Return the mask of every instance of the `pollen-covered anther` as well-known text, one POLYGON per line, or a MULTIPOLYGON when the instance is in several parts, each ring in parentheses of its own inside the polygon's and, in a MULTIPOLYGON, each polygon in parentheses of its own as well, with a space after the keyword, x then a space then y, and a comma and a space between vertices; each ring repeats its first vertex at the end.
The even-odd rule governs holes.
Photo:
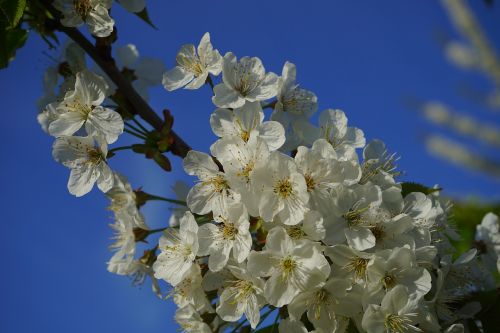
POLYGON ((284 178, 277 181, 274 188, 274 192, 284 199, 287 198, 293 194, 293 187, 291 182, 289 178, 287 177, 288 178, 284 178))
POLYGON ((227 222, 228 223, 224 223, 220 226, 222 237, 227 240, 233 240, 235 239, 238 232, 238 230, 233 223, 227 222))
POLYGON ((291 238, 296 240, 301 239, 305 236, 305 234, 303 230, 302 230, 300 226, 287 226, 286 229, 287 233, 291 238))
POLYGON ((209 180, 202 183, 205 185, 209 185, 213 186, 214 191, 220 193, 229 188, 229 186, 225 178, 221 175, 217 175, 209 180))
POLYGON ((289 276, 293 273, 297 266, 297 263, 292 257, 288 256, 284 258, 280 261, 281 275, 283 281, 287 280, 289 276))
POLYGON ((413 327, 412 322, 409 318, 395 314, 388 314, 385 318, 384 325, 386 328, 388 332, 395 333, 402 333, 410 331, 413 327))
POLYGON ((369 260, 369 259, 359 257, 355 257, 345 266, 343 268, 350 272, 354 272, 355 277, 359 279, 365 278, 366 274, 366 270, 369 260))
POLYGON ((308 192, 312 192, 316 187, 316 182, 313 177, 309 174, 305 174, 304 177, 306 182, 307 190, 308 192))

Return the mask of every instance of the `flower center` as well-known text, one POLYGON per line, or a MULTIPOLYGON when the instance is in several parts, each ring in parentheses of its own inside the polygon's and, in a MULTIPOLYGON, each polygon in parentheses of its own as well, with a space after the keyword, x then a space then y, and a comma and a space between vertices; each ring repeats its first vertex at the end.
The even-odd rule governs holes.
POLYGON ((324 289, 321 289, 314 293, 314 294, 312 298, 306 302, 307 306, 312 308, 314 315, 315 319, 319 320, 320 319, 322 307, 327 306, 328 306, 333 303, 334 299, 333 299, 328 291, 324 289))
POLYGON ((255 162, 253 161, 249 161, 241 170, 239 173, 237 173, 238 176, 243 177, 247 179, 249 182, 250 174, 253 170, 255 165, 255 162))
POLYGON ((315 188, 316 187, 316 183, 314 179, 310 174, 307 174, 303 177, 305 177, 306 184, 307 186, 307 190, 308 192, 312 192, 315 188))
POLYGON ((87 155, 88 161, 87 163, 96 165, 100 163, 104 160, 104 156, 103 156, 101 151, 97 149, 93 148, 87 150, 87 155))
POLYGON ((251 281, 243 280, 239 280, 234 283, 233 287, 235 288, 235 301, 239 303, 240 302, 245 301, 254 291, 254 287, 252 282, 251 281))
POLYGON ((403 333, 409 331, 412 325, 411 326, 411 321, 409 318, 395 314, 388 314, 385 318, 384 325, 386 328, 388 332, 395 333, 403 333))
POLYGON ((178 65, 193 73, 196 77, 200 76, 204 71, 204 67, 202 63, 197 58, 191 57, 179 56, 176 60, 178 65))
POLYGON ((288 257, 283 258, 280 263, 281 275, 283 281, 286 281, 288 278, 293 272, 297 266, 297 262, 290 256, 286 256, 288 257))
POLYGON ((80 102, 79 98, 75 98, 74 100, 68 103, 65 103, 65 107, 67 108, 69 112, 76 112, 80 114, 85 121, 88 117, 91 111, 92 111, 94 107, 93 106, 84 104, 80 102))
POLYGON ((381 241, 385 236, 385 233, 384 228, 382 225, 378 224, 370 227, 369 228, 372 233, 374 236, 377 242, 381 241))
POLYGON ((384 287, 386 290, 389 289, 393 288, 396 284, 397 283, 396 278, 395 276, 388 273, 386 273, 386 274, 382 279, 382 283, 384 287))
POLYGON ((294 226, 287 226, 286 229, 287 233, 291 238, 296 240, 301 239, 305 236, 305 234, 301 228, 299 228, 301 227, 296 225, 294 226))
POLYGON ((345 269, 350 272, 354 272, 354 274, 357 279, 361 279, 365 278, 366 274, 366 270, 369 259, 358 257, 354 257, 347 265, 343 267, 345 269))
POLYGON ((363 218, 363 213, 370 208, 369 207, 369 206, 361 208, 357 208, 355 204, 352 208, 350 208, 348 212, 343 215, 342 215, 347 222, 349 227, 351 227, 362 224, 364 219, 363 218))
POLYGON ((218 175, 202 183, 204 185, 211 185, 213 188, 214 192, 222 193, 223 191, 228 189, 230 187, 229 186, 225 178, 221 175, 218 175))
POLYGON ((224 222, 220 227, 222 235, 222 237, 226 240, 233 240, 235 239, 237 234, 238 234, 238 229, 233 225, 235 224, 228 222, 224 222))
POLYGON ((73 3, 74 8, 77 14, 83 18, 85 20, 89 14, 92 9, 91 1, 89 0, 74 0, 73 3))
POLYGON ((292 195, 293 193, 293 189, 292 184, 289 179, 290 178, 286 177, 277 181, 274 188, 274 193, 278 194, 281 198, 285 199, 292 195))
POLYGON ((257 75, 252 72, 252 63, 240 63, 235 66, 235 71, 236 83, 233 88, 239 92, 242 96, 246 96, 257 87, 259 86, 263 78, 258 77, 257 75))

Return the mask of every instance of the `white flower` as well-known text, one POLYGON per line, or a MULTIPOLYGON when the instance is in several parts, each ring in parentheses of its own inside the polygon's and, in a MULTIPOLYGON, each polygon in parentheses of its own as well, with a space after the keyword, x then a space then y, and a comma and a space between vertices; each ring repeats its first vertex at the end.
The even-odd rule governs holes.
POLYGON ((194 175, 198 177, 199 181, 189 192, 187 198, 187 204, 191 211, 197 214, 206 214, 214 210, 221 209, 230 201, 239 201, 240 195, 233 191, 229 186, 228 182, 224 173, 219 171, 219 168, 210 156, 204 153, 193 151, 189 151, 183 162, 185 171, 190 175, 194 175))
POLYGON ((281 222, 288 225, 295 225, 302 221, 305 213, 309 210, 307 205, 309 198, 306 182, 303 175, 298 172, 295 161, 291 158, 276 151, 271 153, 267 162, 268 166, 266 169, 261 169, 255 170, 254 176, 256 193, 259 197, 259 208, 260 216, 266 221, 270 221, 277 215, 281 222))
POLYGON ((181 327, 181 332, 188 333, 211 333, 213 332, 210 326, 204 322, 199 313, 195 309, 192 305, 188 305, 188 306, 178 309, 175 315, 175 319, 181 327))
POLYGON ((199 255, 208 254, 209 258, 208 264, 211 271, 219 271, 227 264, 231 251, 236 262, 241 263, 248 257, 252 244, 252 239, 249 228, 248 214, 243 204, 239 203, 230 203, 221 211, 214 211, 214 219, 218 224, 206 223, 199 228, 198 235, 200 248, 199 255))
POLYGON ((129 211, 134 212, 136 209, 136 195, 127 179, 123 176, 115 172, 114 173, 114 182, 113 186, 110 190, 106 192, 106 196, 111 200, 111 202, 108 208, 112 211, 116 213, 125 211, 129 211))
POLYGON ((61 25, 69 27, 76 27, 81 25, 85 22, 91 34, 98 37, 107 37, 113 32, 114 20, 109 16, 108 9, 111 8, 112 2, 111 0, 56 0, 54 3, 54 7, 63 13, 63 17, 61 20, 61 25))
MULTIPOLYGON (((304 219, 301 223, 294 225, 283 225, 287 233, 293 240, 297 240, 308 239, 314 241, 319 241, 324 239, 326 230, 325 231, 324 220, 322 216, 318 211, 310 210, 304 214, 304 219)), ((275 218, 275 222, 280 222, 279 218, 275 218)))
POLYGON ((70 177, 68 183, 68 189, 70 193, 78 197, 87 194, 93 187, 95 182, 102 192, 106 192, 113 187, 113 174, 106 161, 107 149, 106 145, 102 143, 101 147, 94 146, 94 140, 89 137, 63 137, 57 138, 53 146, 52 154, 54 159, 71 169, 70 177))
POLYGON ((333 194, 332 206, 330 215, 325 216, 327 229, 325 240, 328 245, 340 244, 346 241, 354 249, 361 251, 374 247, 376 243, 375 235, 371 232, 369 219, 371 216, 370 211, 379 206, 382 200, 382 195, 379 187, 369 183, 364 185, 357 185, 350 187, 341 186, 336 188, 333 194))
POLYGON ((280 227, 275 227, 269 231, 266 242, 265 250, 260 252, 252 251, 248 259, 248 270, 259 276, 265 277, 269 276, 264 288, 264 294, 269 303, 274 306, 279 307, 290 303, 297 294, 301 292, 317 286, 324 282, 330 273, 330 267, 327 260, 321 253, 317 245, 312 242, 305 240, 295 242, 289 237, 284 229, 280 227))
POLYGON ((211 116, 210 122, 213 132, 218 136, 223 138, 232 137, 240 137, 244 142, 248 142, 252 138, 257 136, 266 143, 270 151, 274 151, 281 147, 285 140, 285 133, 282 125, 274 121, 269 121, 263 122, 264 116, 260 103, 256 102, 249 102, 233 110, 217 108, 211 116))
POLYGON ((345 245, 336 245, 334 246, 325 248, 324 253, 332 260, 333 264, 339 267, 336 273, 337 276, 341 275, 356 282, 360 280, 365 281, 367 280, 366 270, 369 262, 373 255, 371 254, 362 252, 345 245))
POLYGON ((251 272, 239 267, 230 265, 228 267, 233 276, 228 286, 225 287, 220 296, 219 303, 216 310, 218 315, 224 320, 231 322, 238 321, 244 313, 254 330, 260 320, 260 307, 266 302, 262 295, 263 294, 264 282, 260 279, 252 275, 251 272))
POLYGON ((144 230, 148 229, 141 214, 136 210, 133 212, 129 210, 124 211, 120 211, 115 214, 115 223, 109 226, 116 232, 114 237, 115 241, 109 248, 117 250, 108 263, 108 271, 121 275, 129 275, 132 267, 136 251, 135 242, 136 244, 135 229, 139 228, 144 230))
POLYGON ((119 3, 128 11, 132 13, 138 13, 145 9, 145 0, 119 0, 119 3))
POLYGON ((500 241, 499 220, 498 216, 492 213, 488 213, 483 218, 481 224, 477 225, 475 239, 482 260, 490 270, 497 269, 500 273, 500 241))
POLYGON ((198 230, 198 226, 193 216, 190 212, 186 212, 180 222, 179 230, 171 228, 167 229, 159 240, 159 247, 160 253, 156 261, 153 266, 156 278, 163 279, 174 286, 181 282, 185 278, 194 262, 199 248, 197 234, 198 230))
POLYGON ((421 297, 428 293, 432 285, 432 281, 430 273, 424 268, 418 266, 416 260, 414 252, 406 247, 390 249, 377 252, 371 260, 367 267, 367 275, 369 283, 369 290, 370 296, 374 299, 378 299, 383 297, 384 293, 389 291, 398 285, 402 285, 406 287, 409 294, 416 297, 421 297))
POLYGON ((282 150, 287 151, 291 151, 300 145, 308 145, 317 138, 317 128, 313 127, 309 122, 309 118, 317 111, 317 99, 315 94, 307 90, 300 88, 296 82, 296 68, 294 64, 286 62, 282 71, 282 75, 279 79, 277 98, 273 113, 271 115, 271 119, 280 122, 285 128, 287 133, 286 138, 286 143, 282 150))
POLYGON ((256 137, 252 137, 249 142, 245 142, 238 137, 231 137, 218 140, 211 148, 212 155, 216 157, 221 163, 223 167, 230 186, 241 195, 242 200, 251 216, 259 216, 259 198, 255 191, 254 178, 254 173, 260 169, 267 168, 267 163, 269 156, 269 151, 267 146, 264 141, 256 137))
POLYGON ((256 57, 242 57, 238 63, 236 56, 229 51, 223 58, 223 83, 217 85, 214 89, 215 96, 212 97, 212 101, 216 106, 224 108, 237 108, 242 106, 247 101, 251 102, 258 101, 262 101, 274 97, 277 92, 278 78, 276 74, 272 73, 266 73, 263 65, 260 59, 256 57))
POLYGON ((197 311, 204 311, 213 312, 212 306, 207 298, 202 286, 202 279, 200 266, 194 263, 186 273, 184 279, 174 287, 172 293, 175 304, 180 308, 182 308, 188 305, 192 305, 197 311))
POLYGON ((336 314, 338 310, 342 305, 342 299, 346 294, 346 290, 351 287, 350 281, 345 279, 337 279, 331 278, 324 284, 318 287, 303 292, 296 296, 288 306, 288 310, 291 318, 299 321, 303 313, 307 311, 307 317, 315 328, 331 332, 342 331, 336 326, 343 324, 337 322, 336 314))
POLYGON ((394 178, 400 174, 396 169, 397 167, 395 163, 399 158, 394 154, 389 154, 384 143, 379 140, 374 140, 367 144, 363 151, 363 156, 364 162, 362 168, 363 175, 359 182, 363 184, 369 181, 379 186, 383 189, 390 187, 395 186, 394 178))
POLYGON ((332 146, 325 139, 320 139, 315 141, 311 149, 301 146, 297 148, 297 153, 295 157, 296 164, 306 180, 307 190, 310 196, 309 203, 312 209, 316 209, 323 213, 327 213, 331 205, 331 198, 330 189, 339 184, 346 184, 350 185, 356 183, 360 176, 360 168, 355 162, 349 161, 337 161, 336 154, 332 146))
POLYGON ((175 90, 185 86, 186 89, 198 89, 204 84, 209 74, 218 75, 222 69, 222 58, 218 51, 213 49, 210 39, 210 35, 207 31, 202 38, 196 51, 194 44, 183 45, 177 55, 176 60, 177 66, 165 73, 163 77, 163 86, 169 91, 175 90))
POLYGON ((382 301, 381 305, 369 305, 363 317, 362 324, 363 328, 369 333, 374 333, 419 332, 424 332, 416 326, 418 314, 418 300, 410 297, 403 286, 397 286, 386 294, 382 301))
POLYGON ((59 115, 56 120, 52 121, 48 128, 50 134, 57 137, 62 136, 72 135, 85 125, 86 132, 97 139, 106 141, 108 144, 116 141, 118 137, 123 131, 124 124, 120 115, 116 112, 110 109, 100 106, 104 99, 107 85, 104 79, 89 71, 84 71, 77 74, 74 90, 67 93, 63 101, 57 107, 57 111, 59 115))
POLYGON ((43 131, 49 134, 49 128, 50 124, 59 118, 62 112, 63 111, 59 109, 56 107, 60 104, 57 102, 52 102, 54 103, 47 104, 43 110, 43 111, 38 114, 37 116, 37 120, 41 127, 42 127, 43 131))
POLYGON ((347 126, 347 118, 344 112, 340 110, 327 109, 321 113, 319 120, 320 121, 321 137, 325 139, 333 146, 339 157, 339 159, 352 159, 355 154, 355 148, 362 148, 365 144, 365 140, 363 132, 357 128, 347 126))
POLYGON ((289 117, 303 117, 308 118, 314 114, 317 110, 317 98, 314 93, 304 89, 299 88, 298 84, 296 84, 296 66, 290 62, 286 62, 282 71, 282 75, 279 80, 277 97, 277 101, 273 112, 283 112, 287 113, 289 117))

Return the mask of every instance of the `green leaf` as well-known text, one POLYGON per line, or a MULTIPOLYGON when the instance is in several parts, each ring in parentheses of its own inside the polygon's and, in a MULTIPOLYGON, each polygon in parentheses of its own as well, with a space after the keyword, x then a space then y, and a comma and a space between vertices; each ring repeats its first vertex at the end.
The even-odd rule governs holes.
POLYGON ((18 24, 23 15, 26 4, 26 0, 0 0, 0 25, 7 29, 11 29, 15 28, 18 24))
POLYGON ((402 186, 402 193, 403 197, 406 197, 409 193, 416 192, 421 192, 427 195, 436 192, 441 191, 441 189, 439 188, 432 188, 425 186, 424 185, 412 182, 405 182, 401 184, 402 186))
POLYGON ((158 29, 153 23, 150 18, 146 7, 140 12, 134 14, 136 15, 144 21, 149 25, 155 29, 158 30, 158 29))
POLYGON ((0 30, 0 69, 7 67, 9 63, 15 56, 16 51, 23 46, 28 36, 28 31, 23 29, 17 28, 18 29, 6 30, 0 30))

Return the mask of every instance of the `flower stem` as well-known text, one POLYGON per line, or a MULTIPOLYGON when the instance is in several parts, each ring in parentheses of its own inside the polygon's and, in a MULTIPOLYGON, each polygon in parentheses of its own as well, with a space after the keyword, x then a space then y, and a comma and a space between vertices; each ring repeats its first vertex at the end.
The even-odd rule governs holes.
MULTIPOLYGON (((102 57, 98 49, 76 28, 62 26, 59 22, 61 14, 54 8, 49 0, 40 1, 46 9, 56 18, 51 22, 56 29, 64 33, 83 49, 108 76, 116 85, 132 105, 135 112, 143 119, 156 129, 160 131, 163 126, 163 121, 150 106, 137 92, 126 78, 122 74, 117 67, 113 59, 106 59, 102 57)), ((185 157, 191 148, 187 143, 172 130, 171 133, 174 138, 174 142, 171 148, 172 153, 181 157, 185 157)))
POLYGON ((145 140, 148 138, 143 135, 135 132, 131 130, 125 128, 124 131, 125 132, 134 136, 141 139, 145 140))
POLYGON ((134 147, 132 146, 123 146, 119 147, 116 147, 109 150, 108 153, 113 153, 117 151, 124 150, 132 149, 134 147))
POLYGON ((150 131, 143 126, 134 116, 131 120, 140 128, 142 129, 145 134, 146 132, 146 134, 150 132, 150 131))
POLYGON ((178 205, 187 206, 186 202, 181 200, 172 199, 154 195, 148 194, 147 195, 148 200, 154 200, 165 201, 171 203, 177 204, 178 205))
POLYGON ((139 128, 136 127, 129 123, 125 122, 124 124, 130 128, 130 129, 134 130, 138 133, 143 134, 141 135, 147 136, 148 134, 148 133, 139 128))

